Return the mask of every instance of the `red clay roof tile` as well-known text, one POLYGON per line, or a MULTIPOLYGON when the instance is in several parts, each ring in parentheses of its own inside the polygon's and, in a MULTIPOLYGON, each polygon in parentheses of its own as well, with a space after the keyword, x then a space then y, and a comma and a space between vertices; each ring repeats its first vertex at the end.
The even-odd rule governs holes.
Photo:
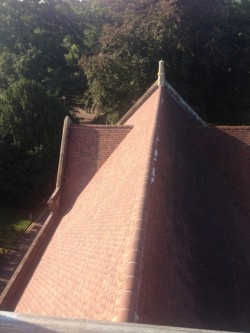
POLYGON ((249 314, 245 304, 249 289, 247 281, 250 275, 247 262, 249 255, 249 237, 245 228, 248 220, 230 193, 220 174, 206 156, 202 154, 193 142, 192 137, 194 133, 205 131, 206 127, 201 126, 192 116, 178 105, 170 95, 164 93, 162 106, 159 116, 154 148, 157 152, 157 158, 153 160, 152 168, 155 168, 155 178, 148 190, 146 205, 146 221, 144 231, 145 238, 140 278, 140 286, 136 313, 139 322, 177 326, 222 329, 243 328, 249 314))
MULTIPOLYGON (((133 128, 114 151, 98 171, 98 166, 94 166, 93 179, 87 184, 81 177, 84 172, 81 168, 80 156, 74 153, 76 146, 82 145, 83 152, 90 155, 94 148, 81 144, 78 127, 73 127, 70 133, 72 146, 68 151, 70 163, 66 165, 65 180, 62 203, 67 209, 41 260, 17 305, 15 311, 59 316, 111 320, 119 316, 119 310, 132 306, 128 296, 127 269, 136 258, 132 251, 135 246, 134 240, 136 227, 140 227, 141 208, 144 192, 144 185, 148 176, 148 168, 154 130, 153 124, 157 121, 158 104, 160 89, 154 93, 128 122, 133 128), (75 183, 81 179, 82 188, 78 188, 75 183), (74 194, 74 205, 71 198, 74 194)), ((97 143, 98 137, 91 128, 88 132, 92 139, 97 143)), ((76 152, 81 151, 77 147, 76 152)))
POLYGON ((16 307, 16 311, 66 317, 105 320, 135 321, 145 323, 219 329, 233 329, 248 322, 249 314, 249 283, 250 274, 247 263, 249 256, 249 236, 245 231, 248 219, 232 195, 220 172, 214 166, 211 154, 220 146, 230 157, 230 145, 237 145, 238 141, 248 145, 248 136, 228 129, 204 127, 163 88, 154 89, 139 107, 124 118, 127 124, 134 127, 126 129, 122 127, 114 133, 121 135, 119 145, 105 143, 111 138, 102 131, 96 136, 97 128, 87 130, 90 142, 95 141, 94 147, 83 144, 78 127, 73 127, 70 131, 72 145, 68 151, 62 203, 64 214, 43 256, 16 307), (84 165, 88 165, 91 175, 83 172, 84 165), (99 157, 88 160, 92 153, 99 157), (103 147, 97 151, 95 147, 103 147))
POLYGON ((250 126, 218 126, 216 127, 208 127, 202 130, 197 131, 194 137, 196 143, 204 154, 210 159, 213 164, 220 172, 224 182, 228 184, 232 194, 243 210, 250 216, 250 170, 249 166, 250 160, 250 126))

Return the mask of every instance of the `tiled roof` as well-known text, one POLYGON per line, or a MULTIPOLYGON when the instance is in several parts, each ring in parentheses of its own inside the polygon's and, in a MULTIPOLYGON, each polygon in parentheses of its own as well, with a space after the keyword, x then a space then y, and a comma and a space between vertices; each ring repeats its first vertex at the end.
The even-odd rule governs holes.
POLYGON ((232 194, 239 203, 243 210, 245 210, 250 217, 250 167, 249 169, 250 161, 250 126, 218 126, 216 127, 208 127, 202 130, 197 131, 195 137, 195 141, 201 150, 219 170, 223 179, 228 185, 231 190, 232 194))
POLYGON ((232 161, 228 161, 227 154, 234 158, 236 150, 231 151, 231 147, 237 147, 237 153, 244 166, 244 175, 248 173, 245 157, 240 156, 246 153, 249 140, 247 133, 248 128, 233 129, 228 127, 216 128, 205 127, 201 121, 190 112, 174 94, 163 87, 153 87, 122 120, 123 125, 112 127, 72 126, 70 132, 58 226, 16 307, 16 312, 87 319, 129 321, 177 326, 224 329, 244 328, 249 319, 250 271, 248 266, 250 236, 245 230, 249 217, 233 194, 230 185, 225 180, 227 173, 236 181, 232 188, 236 189, 242 179, 232 161), (223 165, 224 174, 220 171, 223 165))
POLYGON ((67 210, 71 209, 76 199, 97 172, 113 152, 119 145, 132 128, 131 126, 116 126, 94 125, 74 125, 69 128, 69 138, 63 184, 63 193, 61 207, 61 214, 65 214, 67 210))
MULTIPOLYGON (((144 190, 148 175, 148 166, 150 162, 152 140, 154 133, 154 128, 158 117, 158 103, 160 96, 160 88, 152 95, 129 121, 133 128, 93 177, 83 191, 79 190, 73 206, 69 205, 67 213, 63 217, 28 285, 17 306, 15 311, 69 317, 79 317, 89 319, 116 319, 124 311, 126 313, 129 306, 131 293, 129 291, 134 268, 134 262, 137 251, 136 234, 140 231, 141 215, 141 208, 144 198, 144 190)), ((78 164, 80 156, 71 157, 65 171, 65 176, 71 175, 71 165, 78 164)), ((80 172, 77 167, 75 177, 69 176, 69 182, 73 180, 78 181, 80 172)), ((76 137, 71 142, 78 141, 78 129, 74 128, 71 134, 76 137)), ((69 184, 64 186, 63 194, 68 191, 69 184)), ((64 197, 62 199, 62 207, 66 205, 64 197)), ((67 199, 71 196, 67 194, 67 199)))
POLYGON ((205 155, 201 154, 199 149, 193 142, 194 133, 206 130, 169 95, 165 91, 159 123, 156 146, 158 158, 154 163, 156 177, 148 195, 147 214, 148 223, 145 232, 144 252, 141 275, 141 289, 137 313, 141 322, 177 326, 210 328, 219 329, 229 329, 233 327, 244 327, 250 312, 246 308, 246 300, 250 290, 247 281, 250 276, 248 265, 249 250, 248 246, 249 236, 244 230, 248 220, 228 190, 228 186, 224 183, 220 173, 205 155))

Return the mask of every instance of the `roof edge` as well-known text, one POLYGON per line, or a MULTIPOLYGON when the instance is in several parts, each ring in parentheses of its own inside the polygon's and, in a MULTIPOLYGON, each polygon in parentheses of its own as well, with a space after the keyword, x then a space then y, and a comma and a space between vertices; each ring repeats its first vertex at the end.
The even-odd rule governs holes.
POLYGON ((136 311, 137 309, 137 304, 140 281, 140 276, 143 256, 145 233, 145 227, 147 223, 147 200, 150 186, 152 182, 153 172, 153 157, 154 147, 157 136, 157 131, 159 120, 159 115, 162 103, 162 95, 164 87, 160 86, 160 91, 156 108, 156 114, 152 128, 152 132, 150 140, 150 147, 148 151, 147 162, 143 171, 142 169, 142 187, 137 195, 137 200, 138 204, 134 213, 134 217, 131 222, 135 227, 133 231, 133 234, 130 240, 130 244, 127 257, 127 265, 123 280, 123 286, 117 321, 124 322, 137 322, 138 320, 136 311))
POLYGON ((100 124, 73 124, 71 127, 75 129, 89 128, 106 129, 112 130, 113 129, 125 129, 123 128, 132 129, 133 127, 133 125, 118 125, 100 124))
MULTIPOLYGON (((194 111, 194 110, 180 95, 169 83, 166 79, 164 82, 164 86, 175 100, 189 113, 203 126, 206 127, 210 126, 194 111)), ((123 125, 138 109, 151 95, 156 89, 160 87, 157 79, 150 87, 135 103, 127 112, 116 124, 117 125, 123 125)))
POLYGON ((61 194, 62 182, 65 167, 67 148, 68 144, 69 130, 73 123, 72 122, 68 116, 66 116, 64 122, 62 135, 59 160, 57 176, 56 187, 54 191, 50 197, 47 203, 51 212, 57 212, 59 208, 61 194))
POLYGON ((31 245, 27 251, 25 255, 17 267, 14 273, 9 281, 6 286, 0 297, 0 310, 12 311, 19 299, 26 285, 27 281, 29 281, 30 274, 35 265, 37 258, 39 258, 46 240, 54 225, 57 214, 56 212, 51 212, 33 241, 31 245))
POLYGON ((82 319, 78 319, 32 315, 0 311, 0 328, 1 332, 24 333, 22 332, 33 333, 41 332, 46 333, 56 332, 61 333, 70 333, 74 332, 85 333, 118 333, 116 332, 125 333, 147 333, 151 332, 158 333, 227 333, 222 331, 209 330, 193 328, 180 327, 162 326, 158 325, 118 323, 107 321, 98 321, 82 319))
POLYGON ((155 81, 150 87, 135 103, 126 113, 117 123, 117 125, 123 125, 138 109, 152 94, 157 88, 158 90, 158 81, 155 81))
POLYGON ((208 126, 204 120, 193 110, 190 106, 178 93, 165 79, 165 86, 168 91, 170 94, 175 100, 177 102, 189 113, 203 126, 205 127, 209 127, 208 126))
POLYGON ((234 131, 248 131, 250 130, 250 126, 248 125, 217 125, 213 126, 210 126, 218 129, 224 130, 228 129, 234 131))
POLYGON ((60 150, 60 155, 58 169, 57 178, 56 187, 61 187, 62 183, 63 172, 64 168, 65 160, 67 148, 68 137, 69 127, 73 125, 72 121, 70 120, 69 116, 66 116, 64 121, 62 137, 61 145, 60 150))

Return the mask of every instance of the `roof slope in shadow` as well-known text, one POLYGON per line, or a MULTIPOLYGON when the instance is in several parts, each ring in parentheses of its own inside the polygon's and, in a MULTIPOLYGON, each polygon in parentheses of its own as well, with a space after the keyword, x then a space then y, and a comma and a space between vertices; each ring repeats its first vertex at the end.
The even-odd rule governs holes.
POLYGON ((234 328, 238 330, 246 329, 249 316, 249 301, 250 289, 247 282, 250 276, 249 265, 249 237, 245 231, 245 226, 248 220, 229 190, 216 166, 212 164, 208 157, 201 152, 194 142, 195 135, 200 131, 206 131, 207 127, 203 127, 165 91, 159 119, 155 147, 157 158, 152 165, 155 170, 155 179, 148 192, 147 213, 147 222, 145 231, 144 254, 142 264, 139 298, 137 312, 140 322, 178 326, 229 330, 234 328))
POLYGON ((250 161, 250 126, 218 126, 216 127, 208 127, 204 130, 197 131, 195 137, 195 143, 200 149, 220 171, 222 177, 225 183, 227 183, 232 194, 238 202, 242 209, 250 216, 250 167, 249 169, 250 161))

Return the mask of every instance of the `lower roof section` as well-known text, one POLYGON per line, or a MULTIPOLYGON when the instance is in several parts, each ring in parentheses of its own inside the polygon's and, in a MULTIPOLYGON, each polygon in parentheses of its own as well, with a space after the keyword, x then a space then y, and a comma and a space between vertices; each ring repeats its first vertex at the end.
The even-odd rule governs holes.
MULTIPOLYGON (((202 153, 206 155, 214 166, 218 169, 223 180, 227 185, 232 194, 242 209, 250 218, 250 170, 249 166, 250 160, 250 126, 218 126, 214 127, 207 127, 201 130, 196 131, 194 138, 194 143, 198 146, 202 153)), ((248 225, 245 226, 248 227, 248 232, 250 232, 248 225)))

